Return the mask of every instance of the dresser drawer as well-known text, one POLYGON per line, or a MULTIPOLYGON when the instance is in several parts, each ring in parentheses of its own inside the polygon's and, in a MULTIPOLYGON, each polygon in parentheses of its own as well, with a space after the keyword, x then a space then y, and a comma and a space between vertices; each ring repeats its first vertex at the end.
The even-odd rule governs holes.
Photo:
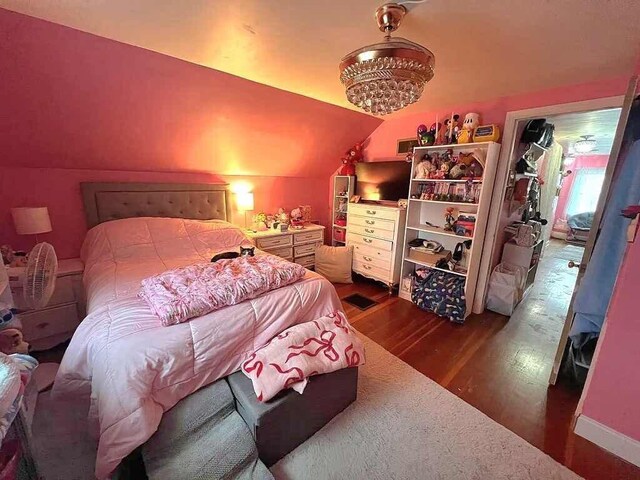
POLYGON ((355 272, 360 273, 366 276, 373 276, 383 281, 387 282, 391 281, 390 269, 381 268, 374 266, 364 262, 361 262, 356 259, 354 259, 352 267, 355 272))
POLYGON ((355 252, 354 256, 354 260, 356 262, 373 266, 386 270, 390 270, 391 265, 391 261, 387 260, 381 259, 376 256, 363 255, 355 252))
MULTIPOLYGON (((73 285, 73 277, 71 276, 57 277, 54 291, 47 305, 48 307, 69 303, 76 301, 73 285)), ((30 307, 25 303, 22 288, 16 288, 13 295, 16 307, 20 310, 28 310, 30 307)))
POLYGON ((395 228, 395 222, 391 220, 386 220, 378 218, 362 217, 363 216, 352 215, 349 219, 349 224, 370 228, 374 228, 382 230, 387 230, 393 232, 395 228))
POLYGON ((299 264, 307 268, 314 267, 315 265, 315 256, 313 253, 312 255, 308 255, 300 257, 295 258, 295 263, 299 264))
POLYGON ((293 258, 293 248, 291 247, 282 247, 278 248, 274 248, 269 250, 268 253, 289 260, 293 258))
POLYGON ((359 226, 357 225, 349 225, 349 231, 366 237, 373 237, 382 239, 387 240, 393 240, 394 235, 392 231, 379 229, 379 228, 359 226))
POLYGON ((293 234, 294 238, 294 245, 297 245, 314 242, 323 242, 323 230, 318 230, 297 232, 293 234))
POLYGON ((378 218, 380 219, 395 220, 397 217, 397 211, 395 210, 380 208, 375 205, 357 204, 349 204, 348 210, 350 214, 367 217, 374 219, 378 218))
POLYGON ((273 248, 288 246, 292 246, 292 236, 287 234, 288 235, 280 235, 271 237, 261 238, 256 238, 256 245, 259 249, 266 250, 275 249, 273 248))
POLYGON ((383 250, 368 246, 357 244, 352 244, 354 251, 354 255, 364 255, 377 258, 380 260, 389 261, 390 263, 392 256, 392 251, 383 250))
POLYGON ((315 254, 315 249, 322 244, 321 242, 317 242, 317 243, 308 244, 294 247, 294 253, 296 258, 302 256, 313 254, 315 254))
POLYGON ((72 303, 66 305, 20 314, 20 318, 23 326, 23 333, 26 341, 28 342, 72 331, 77 327, 80 322, 78 316, 76 303, 72 303))
POLYGON ((393 242, 388 241, 379 239, 366 237, 349 231, 347 234, 347 244, 355 243, 367 246, 367 245, 373 247, 387 251, 393 251, 393 242))

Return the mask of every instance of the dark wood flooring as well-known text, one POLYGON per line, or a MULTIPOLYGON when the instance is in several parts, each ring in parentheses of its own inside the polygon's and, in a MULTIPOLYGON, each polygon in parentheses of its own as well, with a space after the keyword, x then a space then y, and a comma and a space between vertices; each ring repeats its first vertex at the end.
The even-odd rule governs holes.
POLYGON ((580 248, 557 242, 548 248, 541 263, 535 285, 510 319, 491 312, 470 316, 464 325, 455 324, 419 309, 411 303, 395 296, 389 297, 384 287, 361 278, 351 285, 335 285, 341 298, 357 292, 378 301, 378 305, 364 311, 344 302, 345 312, 356 329, 410 365, 586 479, 640 479, 640 469, 620 459, 573 433, 572 428, 573 417, 580 395, 581 388, 562 378, 554 387, 547 384, 570 297, 575 281, 575 270, 566 269, 568 259, 580 260, 580 248))

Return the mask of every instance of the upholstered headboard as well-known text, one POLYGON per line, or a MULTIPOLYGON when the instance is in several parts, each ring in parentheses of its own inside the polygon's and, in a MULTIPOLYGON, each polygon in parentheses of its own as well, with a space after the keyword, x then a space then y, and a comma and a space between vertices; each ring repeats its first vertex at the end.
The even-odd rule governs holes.
POLYGON ((157 217, 172 217, 205 220, 213 219, 228 220, 230 215, 230 208, 227 184, 182 184, 160 183, 105 183, 81 182, 81 188, 87 223, 89 228, 106 221, 118 219, 144 216, 157 217))

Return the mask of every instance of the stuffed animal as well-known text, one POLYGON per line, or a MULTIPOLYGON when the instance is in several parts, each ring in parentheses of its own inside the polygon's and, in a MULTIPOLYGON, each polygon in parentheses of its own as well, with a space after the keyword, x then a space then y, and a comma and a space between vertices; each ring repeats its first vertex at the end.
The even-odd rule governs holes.
POLYGON ((351 176, 355 175, 355 163, 362 161, 363 158, 362 153, 363 142, 357 143, 347 151, 341 160, 342 166, 339 171, 339 175, 347 175, 351 176))
POLYGON ((482 152, 475 151, 472 153, 460 153, 459 158, 458 165, 465 165, 464 172, 464 176, 470 178, 475 178, 483 176, 484 166, 483 167, 484 159, 484 155, 482 155, 482 152))
POLYGON ((416 166, 414 176, 415 179, 425 179, 430 178, 430 173, 438 169, 437 168, 432 161, 432 157, 428 154, 425 154, 420 162, 416 166))
POLYGON ((29 344, 24 341, 22 331, 15 328, 9 328, 4 330, 0 331, 0 352, 8 355, 17 353, 22 354, 28 354, 29 344))
POLYGON ((304 224, 303 216, 302 212, 300 208, 296 208, 291 211, 290 217, 291 221, 291 224, 293 228, 302 228, 304 224))
POLYGON ((459 133, 457 140, 457 143, 471 143, 473 140, 473 136, 475 129, 479 126, 480 122, 480 118, 479 114, 475 113, 468 113, 465 117, 462 125, 462 129, 459 133))
POLYGON ((458 114, 454 114, 451 119, 446 119, 444 123, 444 137, 446 144, 453 144, 457 143, 457 139, 459 131, 458 121, 460 117, 458 114))
POLYGON ((461 163, 456 163, 451 169, 449 173, 449 178, 454 179, 458 179, 462 178, 465 174, 467 167, 465 164, 461 163))
POLYGON ((435 142, 435 133, 427 129, 426 125, 422 124, 417 127, 417 139, 420 146, 432 146, 435 142))

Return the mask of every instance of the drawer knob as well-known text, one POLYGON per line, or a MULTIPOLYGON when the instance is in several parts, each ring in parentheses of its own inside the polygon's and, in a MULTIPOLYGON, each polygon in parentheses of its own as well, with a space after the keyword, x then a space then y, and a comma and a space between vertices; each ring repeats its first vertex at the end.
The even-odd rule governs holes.
POLYGON ((373 240, 366 238, 362 239, 367 243, 372 243, 373 241, 373 240))
POLYGON ((367 214, 374 215, 376 214, 376 211, 374 210, 366 210, 367 214))
POLYGON ((370 257, 365 256, 362 258, 366 261, 372 262, 370 261, 374 260, 370 257))
POLYGON ((366 223, 370 225, 374 225, 375 223, 375 221, 371 220, 367 220, 369 219, 365 220, 365 224, 366 223))
POLYGON ((368 265, 363 265, 364 268, 368 270, 371 270, 371 267, 368 265))
POLYGON ((374 232, 374 230, 373 229, 369 229, 365 228, 365 232, 373 234, 374 232))

